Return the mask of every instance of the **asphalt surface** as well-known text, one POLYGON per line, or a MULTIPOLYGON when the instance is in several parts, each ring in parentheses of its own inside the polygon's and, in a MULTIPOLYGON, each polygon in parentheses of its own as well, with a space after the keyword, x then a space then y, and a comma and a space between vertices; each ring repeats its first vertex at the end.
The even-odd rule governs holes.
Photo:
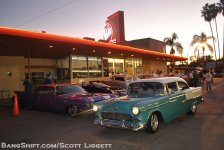
POLYGON ((219 78, 215 78, 213 83, 211 92, 207 92, 205 89, 205 85, 203 85, 203 94, 204 102, 199 107, 196 116, 188 115, 184 115, 166 124, 162 123, 157 134, 149 134, 144 131, 137 132, 126 130, 106 128, 93 126, 92 123, 94 116, 92 111, 81 114, 78 118, 72 118, 64 114, 33 110, 20 109, 21 115, 17 117, 12 117, 12 107, 9 102, 8 104, 4 103, 0 103, 0 142, 10 144, 20 143, 43 144, 54 144, 58 143, 73 144, 80 144, 80 147, 72 148, 67 149, 102 149, 125 150, 212 150, 224 150, 224 79, 219 78), (111 144, 111 147, 104 145, 104 148, 93 148, 94 144, 111 144))

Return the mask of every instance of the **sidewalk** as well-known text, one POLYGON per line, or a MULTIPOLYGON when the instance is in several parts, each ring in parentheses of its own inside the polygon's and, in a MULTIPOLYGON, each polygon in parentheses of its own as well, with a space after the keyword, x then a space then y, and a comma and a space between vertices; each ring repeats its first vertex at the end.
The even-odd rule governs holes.
POLYGON ((203 125, 201 131, 201 147, 200 149, 206 150, 215 149, 219 149, 217 150, 224 148, 224 141, 223 143, 224 137, 224 87, 224 79, 222 78, 214 78, 214 81, 212 85, 212 91, 207 92, 206 88, 206 84, 202 84, 203 91, 203 95, 204 103, 203 103, 199 106, 198 113, 198 117, 202 119, 203 121, 203 125))

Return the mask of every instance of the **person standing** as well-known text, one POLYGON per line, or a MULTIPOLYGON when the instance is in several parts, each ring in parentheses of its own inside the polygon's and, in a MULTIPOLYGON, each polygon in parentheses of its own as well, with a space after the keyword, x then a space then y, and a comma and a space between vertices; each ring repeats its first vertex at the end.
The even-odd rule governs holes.
POLYGON ((206 87, 207 91, 210 90, 211 92, 211 88, 212 78, 213 77, 211 73, 209 72, 211 71, 207 71, 206 75, 205 73, 206 87))
POLYGON ((44 80, 43 84, 52 84, 53 82, 52 81, 52 77, 51 79, 50 74, 51 73, 47 74, 46 78, 44 80))
POLYGON ((181 75, 177 70, 175 73, 175 77, 181 77, 181 75))
POLYGON ((194 87, 198 87, 201 86, 200 77, 197 71, 195 70, 194 72, 192 82, 193 80, 193 85, 194 87))
POLYGON ((25 80, 23 82, 25 93, 26 94, 31 94, 32 92, 32 83, 30 81, 29 76, 26 76, 25 80))

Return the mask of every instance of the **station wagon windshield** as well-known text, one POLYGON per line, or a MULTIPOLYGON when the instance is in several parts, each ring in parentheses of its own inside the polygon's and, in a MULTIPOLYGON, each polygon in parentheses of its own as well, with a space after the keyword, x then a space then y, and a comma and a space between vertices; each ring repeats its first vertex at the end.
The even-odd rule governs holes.
POLYGON ((165 94, 164 85, 162 83, 156 82, 134 82, 136 83, 131 83, 128 88, 128 95, 131 97, 135 97, 136 99, 136 97, 140 98, 156 96, 160 96, 165 94))
POLYGON ((57 94, 66 94, 73 93, 82 92, 86 93, 86 91, 79 86, 73 85, 71 86, 57 86, 56 89, 57 94))

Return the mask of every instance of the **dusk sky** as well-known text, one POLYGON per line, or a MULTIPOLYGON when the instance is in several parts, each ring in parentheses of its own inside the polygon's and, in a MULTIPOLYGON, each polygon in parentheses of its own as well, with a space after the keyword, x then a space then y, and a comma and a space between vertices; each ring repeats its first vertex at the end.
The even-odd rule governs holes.
MULTIPOLYGON (((81 38, 86 37, 92 37, 98 40, 103 38, 103 35, 106 18, 119 10, 124 11, 125 31, 126 40, 131 40, 150 37, 151 38, 163 41, 164 37, 170 37, 173 32, 176 32, 179 38, 178 41, 184 46, 184 56, 186 57, 192 55, 192 48, 189 46, 192 39, 193 35, 205 32, 207 36, 211 36, 211 31, 208 22, 205 22, 201 15, 202 6, 208 3, 210 4, 219 2, 219 0, 142 0, 0 0, 0 26, 3 26, 28 30, 37 31, 45 31, 48 33, 64 35, 81 38)), ((220 41, 221 56, 222 58, 223 32, 223 18, 220 14, 217 19, 220 41)), ((213 28, 215 32, 215 25, 212 21, 213 28)), ((169 52, 169 47, 167 47, 167 51, 169 52)), ((217 50, 217 42, 216 44, 216 52, 217 50)))

